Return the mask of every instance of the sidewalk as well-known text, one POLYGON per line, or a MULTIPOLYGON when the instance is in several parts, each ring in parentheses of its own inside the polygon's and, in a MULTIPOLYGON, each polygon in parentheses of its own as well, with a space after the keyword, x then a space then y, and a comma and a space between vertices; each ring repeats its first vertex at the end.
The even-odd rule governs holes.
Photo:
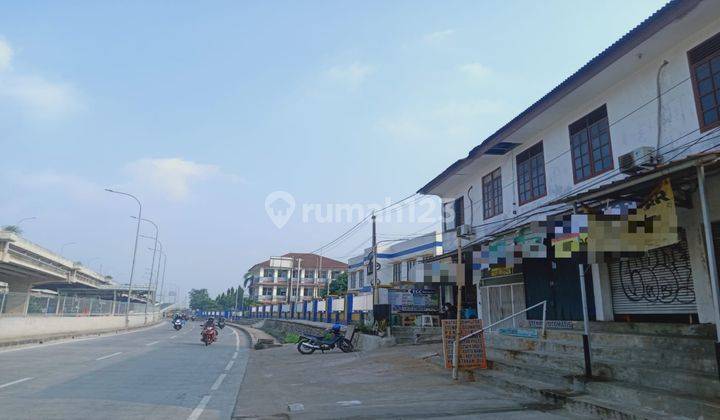
POLYGON ((424 356, 437 352, 440 347, 436 344, 414 346, 398 346, 367 352, 357 352, 346 354, 336 350, 323 354, 319 352, 305 356, 298 353, 293 344, 264 350, 252 351, 243 384, 239 392, 233 419, 256 418, 334 419, 339 418, 469 418, 555 419, 575 417, 555 407, 476 382, 452 381, 450 371, 423 360, 424 356), (292 413, 289 407, 290 403, 296 405, 292 413))

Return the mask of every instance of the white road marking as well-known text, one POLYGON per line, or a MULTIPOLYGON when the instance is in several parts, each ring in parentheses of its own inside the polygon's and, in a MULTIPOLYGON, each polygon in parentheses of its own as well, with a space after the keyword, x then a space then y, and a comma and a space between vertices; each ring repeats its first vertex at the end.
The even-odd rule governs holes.
POLYGON ((159 343, 159 341, 152 341, 154 342, 147 343, 146 346, 151 346, 155 344, 159 343))
POLYGON ((0 389, 14 385, 20 383, 30 380, 35 379, 32 377, 28 377, 20 379, 10 382, 0 385, 0 389))
POLYGON ((96 361, 98 361, 106 359, 122 354, 122 352, 117 352, 108 355, 97 358, 96 361))
POLYGON ((177 337, 177 335, 174 335, 169 338, 172 339, 173 339, 177 337))
POLYGON ((224 373, 220 375, 212 386, 210 391, 214 391, 218 389, 221 385, 227 374, 224 373))
POLYGON ((144 331, 164 325, 162 322, 152 326, 141 328, 130 331, 126 331, 118 333, 108 333, 103 335, 73 339, 59 340, 41 344, 25 346, 3 350, 0 350, 0 354, 24 350, 28 350, 37 348, 41 348, 51 346, 78 342, 99 339, 113 337, 121 335, 130 334, 144 331))
POLYGON ((232 359, 236 359, 238 355, 238 354, 237 350, 236 353, 235 351, 232 357, 232 359))
POLYGON ((200 402, 193 411, 188 418, 188 420, 194 420, 198 419, 203 412, 205 408, 210 400, 211 396, 207 395, 202 398, 200 402))
POLYGON ((360 405, 362 404, 361 401, 357 400, 351 400, 347 401, 339 401, 336 403, 342 406, 347 406, 360 405))
POLYGON ((232 361, 229 361, 225 368, 225 371, 229 371, 231 369, 235 362, 231 360, 232 361))
POLYGON ((239 350, 240 346, 240 338, 238 333, 237 333, 236 329, 233 328, 232 330, 235 336, 236 342, 236 346, 235 344, 236 351, 239 350))

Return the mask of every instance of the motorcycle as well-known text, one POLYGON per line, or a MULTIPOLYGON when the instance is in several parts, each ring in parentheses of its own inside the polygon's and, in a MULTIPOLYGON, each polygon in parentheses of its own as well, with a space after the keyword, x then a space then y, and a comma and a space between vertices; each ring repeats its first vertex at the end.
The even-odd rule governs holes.
POLYGON ((214 327, 212 327, 208 326, 208 327, 203 328, 201 335, 202 335, 201 341, 207 346, 216 341, 217 337, 217 332, 214 327))
POLYGON ((354 348, 352 342, 348 339, 340 331, 332 331, 333 334, 331 338, 327 339, 321 336, 307 335, 300 335, 300 338, 298 342, 297 349, 300 353, 306 355, 314 353, 316 350, 320 350, 323 354, 325 350, 333 350, 336 346, 345 353, 352 352, 354 348))
POLYGON ((221 329, 223 329, 225 325, 225 321, 221 320, 219 320, 217 326, 221 329))
POLYGON ((183 322, 179 319, 177 319, 173 321, 173 328, 177 331, 179 331, 182 327, 183 322))

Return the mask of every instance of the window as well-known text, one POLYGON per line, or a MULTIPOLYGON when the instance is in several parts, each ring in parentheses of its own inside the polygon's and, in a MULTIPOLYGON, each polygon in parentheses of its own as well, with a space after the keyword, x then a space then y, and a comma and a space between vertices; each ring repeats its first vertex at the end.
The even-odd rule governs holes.
POLYGON ((360 288, 364 287, 364 271, 359 271, 358 273, 359 277, 358 282, 358 287, 360 288))
POLYGON ((305 278, 315 278, 315 271, 313 270, 305 270, 305 278))
POLYGON ((277 296, 285 296, 286 294, 286 288, 282 287, 278 287, 277 290, 277 296))
POLYGON ((272 288, 268 287, 263 287, 262 290, 262 295, 269 296, 271 296, 273 293, 272 288))
POLYGON ((407 261, 406 262, 406 268, 408 281, 415 281, 415 272, 416 260, 409 260, 407 261))
POLYGON ((349 287, 350 289, 354 289, 357 288, 356 282, 357 278, 357 272, 351 272, 350 275, 350 283, 349 287))
POLYGON ((318 278, 327 279, 327 274, 328 274, 327 270, 322 270, 318 272, 318 278))
POLYGON ((688 57, 695 96, 697 112, 701 131, 705 131, 720 125, 720 33, 707 40, 688 52, 688 57))
POLYGON ((464 223, 464 197, 461 196, 455 200, 450 202, 444 203, 443 206, 444 229, 446 232, 453 230, 464 223))
POLYGON ((401 281, 401 277, 402 265, 401 263, 394 263, 393 266, 393 282, 397 283, 401 281))
POLYGON ((501 170, 502 169, 498 168, 496 170, 482 178, 483 213, 484 219, 488 219, 502 213, 502 193, 501 170))
POLYGON ((273 269, 266 269, 264 270, 265 274, 265 277, 274 277, 275 275, 275 270, 273 269))
POLYGON ((337 279, 341 272, 339 271, 332 271, 331 276, 332 280, 337 279))
POLYGON ((311 288, 304 288, 303 292, 303 296, 307 296, 312 297, 313 295, 313 289, 311 288))
POLYGON ((288 270, 278 270, 278 277, 284 279, 286 279, 288 274, 288 270))
POLYGON ((573 173, 575 182, 577 183, 613 169, 613 159, 606 105, 602 106, 569 126, 571 153, 572 151, 573 173))
POLYGON ((520 205, 530 202, 543 196, 546 194, 545 173, 543 151, 543 144, 540 142, 519 154, 516 159, 517 165, 518 190, 519 202, 520 205))

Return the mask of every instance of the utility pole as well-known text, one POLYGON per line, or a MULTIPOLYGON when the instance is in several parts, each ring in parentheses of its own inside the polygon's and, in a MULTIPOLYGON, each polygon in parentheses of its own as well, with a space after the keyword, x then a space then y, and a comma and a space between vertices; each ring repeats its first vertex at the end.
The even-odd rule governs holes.
POLYGON ((373 305, 379 304, 379 294, 377 282, 377 252, 376 229, 376 217, 373 210, 372 219, 372 258, 370 262, 371 264, 373 276, 372 282, 373 288, 373 305))
POLYGON ((453 350, 453 366, 452 377, 454 380, 458 380, 459 354, 461 321, 462 298, 463 278, 462 249, 460 229, 456 229, 457 255, 457 261, 456 280, 457 288, 456 311, 456 321, 455 336, 453 350))
POLYGON ((302 258, 298 258, 298 279, 297 286, 296 303, 300 300, 299 299, 301 284, 302 283, 300 279, 301 279, 300 274, 302 258))

